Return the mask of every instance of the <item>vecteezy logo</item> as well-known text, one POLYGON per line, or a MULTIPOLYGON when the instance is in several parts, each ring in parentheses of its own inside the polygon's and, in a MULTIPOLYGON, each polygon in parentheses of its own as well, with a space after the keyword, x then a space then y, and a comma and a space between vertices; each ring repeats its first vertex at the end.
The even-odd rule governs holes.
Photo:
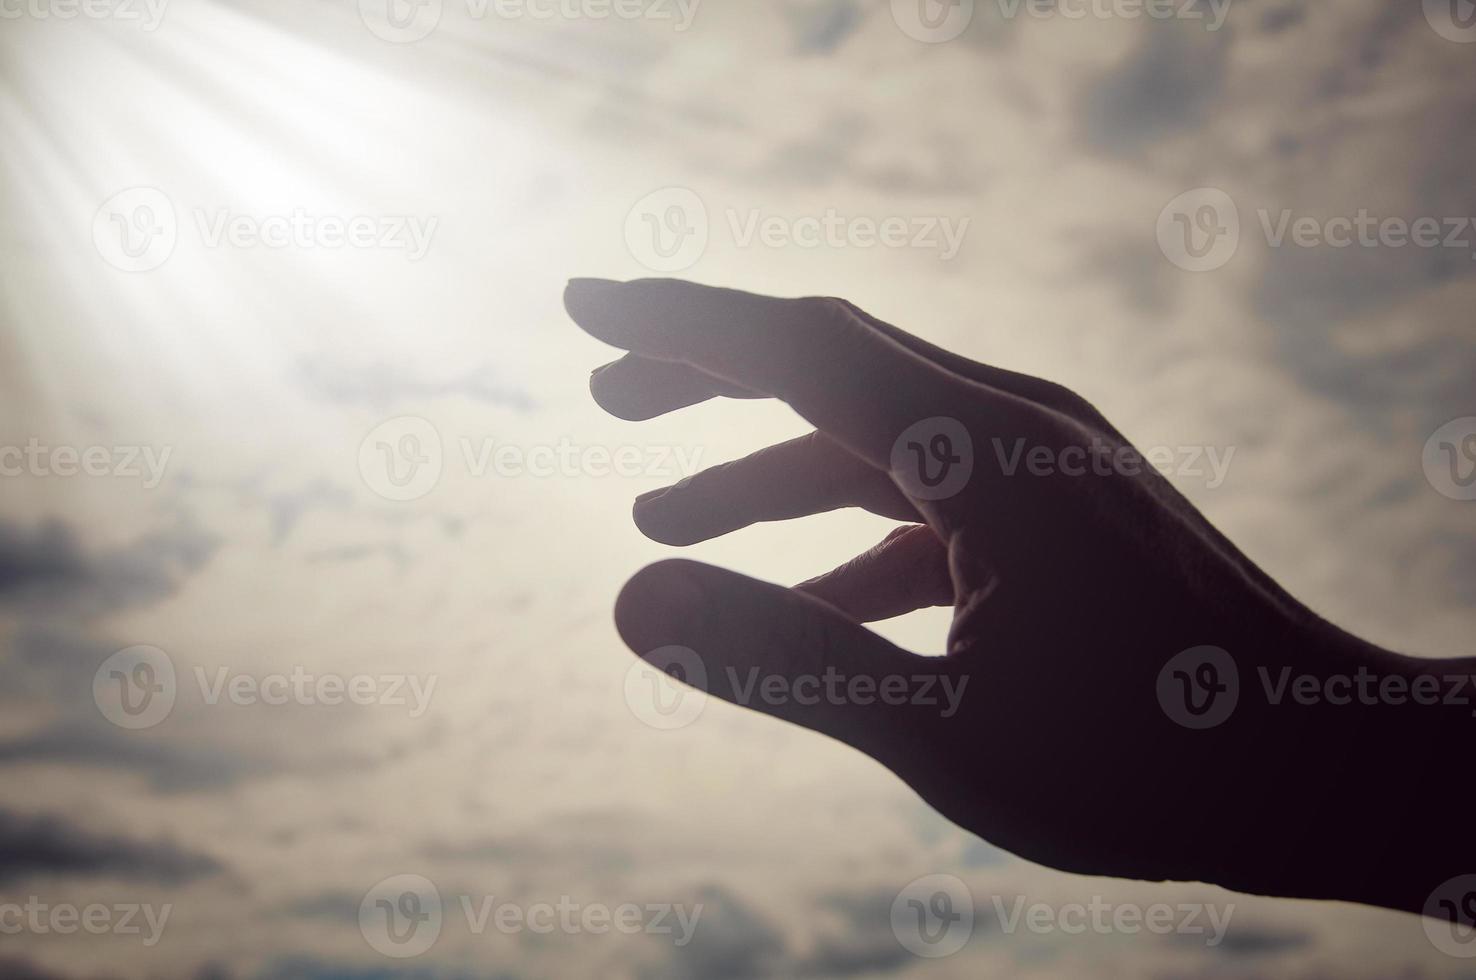
POLYGON ((1428 481, 1439 493, 1453 500, 1467 501, 1476 500, 1476 417, 1466 417, 1451 421, 1436 431, 1425 444, 1423 455, 1423 466, 1428 481))
POLYGON ((1450 879, 1432 893, 1425 904, 1423 924, 1427 936, 1433 945, 1447 955, 1458 958, 1476 958, 1476 874, 1467 874, 1450 879))
POLYGON ((1216 270, 1227 264, 1237 252, 1240 239, 1241 227, 1239 211, 1232 198, 1225 192, 1216 188, 1199 188, 1180 195, 1168 203, 1161 212, 1157 224, 1157 238, 1162 253, 1176 266, 1189 272, 1204 272, 1216 270))
POLYGON ((940 43, 956 39, 966 30, 973 18, 975 10, 975 0, 892 0, 891 5, 893 19, 902 31, 914 39, 928 43, 940 43))
POLYGON ((141 272, 155 269, 168 260, 176 245, 178 236, 176 215, 170 199, 161 191, 152 187, 134 187, 119 192, 108 199, 96 212, 93 223, 93 242, 99 253, 110 265, 127 272, 141 272))
POLYGON ((1471 0, 1424 0, 1423 6, 1426 19, 1434 30, 1443 38, 1458 43, 1476 43, 1476 3, 1471 0))
POLYGON ((904 492, 914 499, 935 501, 950 498, 962 491, 972 475, 974 460, 972 441, 969 432, 960 421, 947 417, 935 417, 915 424, 907 428, 895 442, 891 454, 890 465, 892 476, 904 492))
POLYGON ((952 875, 936 874, 918 878, 903 888, 894 900, 891 910, 891 924, 895 937, 904 948, 915 955, 927 958, 939 958, 952 955, 962 949, 972 935, 975 913, 973 898, 967 884, 952 875))
POLYGON ((1157 695, 1162 709, 1171 720, 1185 728, 1203 730, 1217 727, 1229 718, 1238 703, 1239 691, 1238 668, 1228 652, 1215 646, 1200 646, 1182 652, 1171 659, 1160 672, 1157 683, 1157 695))
POLYGON ((439 433, 429 421, 415 416, 404 416, 384 422, 368 434, 360 445, 358 461, 361 475, 369 488, 386 499, 398 502, 414 500, 427 495, 439 482, 443 466, 443 449, 439 433))
POLYGON ((368 891, 362 900, 359 911, 359 922, 361 933, 369 945, 384 956, 400 959, 418 956, 429 950, 438 939, 442 928, 443 912, 441 898, 435 885, 423 876, 406 874, 386 878, 368 891))
POLYGON ((433 32, 439 24, 443 10, 443 0, 359 0, 359 12, 361 19, 371 32, 381 39, 394 43, 410 43, 421 40, 433 32))
POLYGON ((177 691, 175 670, 171 660, 163 650, 150 646, 139 645, 120 650, 107 658, 95 673, 93 680, 93 699, 105 719, 122 728, 134 730, 153 727, 168 717, 174 705, 177 691))
POLYGON ((635 259, 650 270, 661 273, 673 273, 690 268, 704 255, 709 241, 709 217, 705 205, 696 193, 687 188, 669 187, 652 193, 643 198, 631 209, 626 218, 624 232, 628 250, 635 259))
POLYGON ((625 672, 624 697, 632 713, 648 726, 661 730, 672 730, 686 727, 694 722, 704 710, 707 699, 707 671, 701 658, 693 649, 676 645, 659 648, 638 660, 625 672))

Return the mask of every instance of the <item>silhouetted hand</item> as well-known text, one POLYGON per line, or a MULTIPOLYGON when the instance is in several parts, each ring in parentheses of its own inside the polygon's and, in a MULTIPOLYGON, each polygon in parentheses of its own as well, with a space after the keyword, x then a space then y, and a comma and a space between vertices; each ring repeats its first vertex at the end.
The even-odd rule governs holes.
POLYGON ((1062 386, 949 355, 836 299, 776 299, 682 282, 574 280, 565 295, 568 312, 589 334, 631 353, 594 373, 590 384, 598 404, 622 419, 643 420, 716 396, 781 398, 817 430, 638 499, 634 514, 639 529, 658 542, 685 546, 753 524, 856 506, 908 523, 846 565, 791 590, 690 561, 663 561, 636 574, 617 600, 616 626, 637 654, 687 646, 702 659, 709 693, 825 733, 872 755, 956 823, 1030 860, 1083 874, 1206 881, 1265 894, 1349 899, 1417 911, 1472 852, 1424 831, 1434 782, 1448 787, 1454 775, 1415 758, 1454 751, 1451 739, 1469 737, 1467 713, 1411 705, 1307 703, 1272 696, 1285 671, 1326 680, 1362 670, 1412 681, 1436 664, 1383 652, 1330 626, 1297 603, 1223 537, 1088 402, 1062 386), (899 648, 859 625, 936 604, 955 607, 945 657, 922 657, 899 648))

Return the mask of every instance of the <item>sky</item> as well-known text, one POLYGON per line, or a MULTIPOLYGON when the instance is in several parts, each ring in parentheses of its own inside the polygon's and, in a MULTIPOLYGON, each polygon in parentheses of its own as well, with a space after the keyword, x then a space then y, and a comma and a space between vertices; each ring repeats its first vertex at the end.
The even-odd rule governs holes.
MULTIPOLYGON (((1476 966, 1439 948, 1418 917, 1345 905, 1254 898, 1195 883, 1150 884, 1068 876, 1018 859, 945 822, 880 765, 815 735, 715 701, 677 729, 652 716, 609 611, 626 577, 672 550, 643 539, 628 519, 632 497, 807 429, 781 404, 717 401, 639 425, 608 418, 589 400, 588 372, 617 356, 568 322, 560 298, 568 277, 672 275, 778 295, 835 295, 965 356, 1061 381, 1086 396, 1141 448, 1173 449, 1170 479, 1260 565, 1320 614, 1376 643, 1429 658, 1467 655, 1476 624, 1476 504, 1430 447, 1476 435, 1476 193, 1469 178, 1476 92, 1476 31, 1457 0, 1191 3, 1073 2, 822 0, 361 0, 0 0, 0 974, 37 977, 706 977, 1462 977, 1476 966), (896 905, 943 875, 973 926, 949 955, 917 955, 897 928, 896 905), (1172 908, 1175 930, 1064 928, 1061 910, 1172 908), (535 929, 541 910, 563 904, 575 924, 535 929), (95 933, 51 916, 57 907, 95 916, 95 933), (1036 929, 1011 910, 1039 905, 1055 916, 1036 929), (385 923, 429 915, 408 942, 385 923), (1421 218, 1437 221, 1440 241, 1408 232, 1421 218), (1363 215, 1371 237, 1339 246, 1363 215)), ((794 583, 843 562, 887 533, 883 519, 845 512, 751 529, 685 553, 771 581, 794 583)), ((941 652, 949 617, 936 609, 878 627, 911 650, 941 652)), ((1082 731, 1082 752, 1113 753, 1112 733, 1082 731)))

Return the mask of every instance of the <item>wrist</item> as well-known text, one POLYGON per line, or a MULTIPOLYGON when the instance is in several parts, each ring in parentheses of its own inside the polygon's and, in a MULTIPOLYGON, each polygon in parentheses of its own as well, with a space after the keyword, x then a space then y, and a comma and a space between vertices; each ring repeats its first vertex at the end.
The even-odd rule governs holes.
POLYGON ((1431 818, 1450 811, 1462 801, 1464 779, 1453 762, 1473 732, 1473 662, 1413 658, 1383 650, 1323 623, 1294 633, 1306 652, 1302 668, 1279 690, 1265 681, 1281 679, 1273 672, 1253 678, 1269 729, 1282 741, 1283 760, 1272 766, 1274 790, 1291 803, 1277 814, 1286 831, 1280 860, 1264 871, 1267 892, 1292 897, 1351 901, 1419 913, 1435 888, 1458 874, 1476 872, 1476 857, 1467 837, 1438 833, 1441 822, 1431 818))

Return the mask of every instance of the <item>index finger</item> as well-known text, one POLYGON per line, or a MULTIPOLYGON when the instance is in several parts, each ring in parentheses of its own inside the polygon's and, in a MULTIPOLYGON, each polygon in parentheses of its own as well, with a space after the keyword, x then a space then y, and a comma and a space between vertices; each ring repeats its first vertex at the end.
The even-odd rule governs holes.
POLYGON ((735 385, 780 398, 818 428, 873 465, 890 471, 895 441, 908 429, 931 418, 976 415, 982 403, 997 432, 1019 432, 1027 403, 988 386, 949 373, 866 323, 846 304, 830 299, 780 299, 675 280, 640 280, 628 283, 580 279, 571 281, 564 297, 567 310, 580 326, 598 339, 651 359, 685 364, 735 385))

